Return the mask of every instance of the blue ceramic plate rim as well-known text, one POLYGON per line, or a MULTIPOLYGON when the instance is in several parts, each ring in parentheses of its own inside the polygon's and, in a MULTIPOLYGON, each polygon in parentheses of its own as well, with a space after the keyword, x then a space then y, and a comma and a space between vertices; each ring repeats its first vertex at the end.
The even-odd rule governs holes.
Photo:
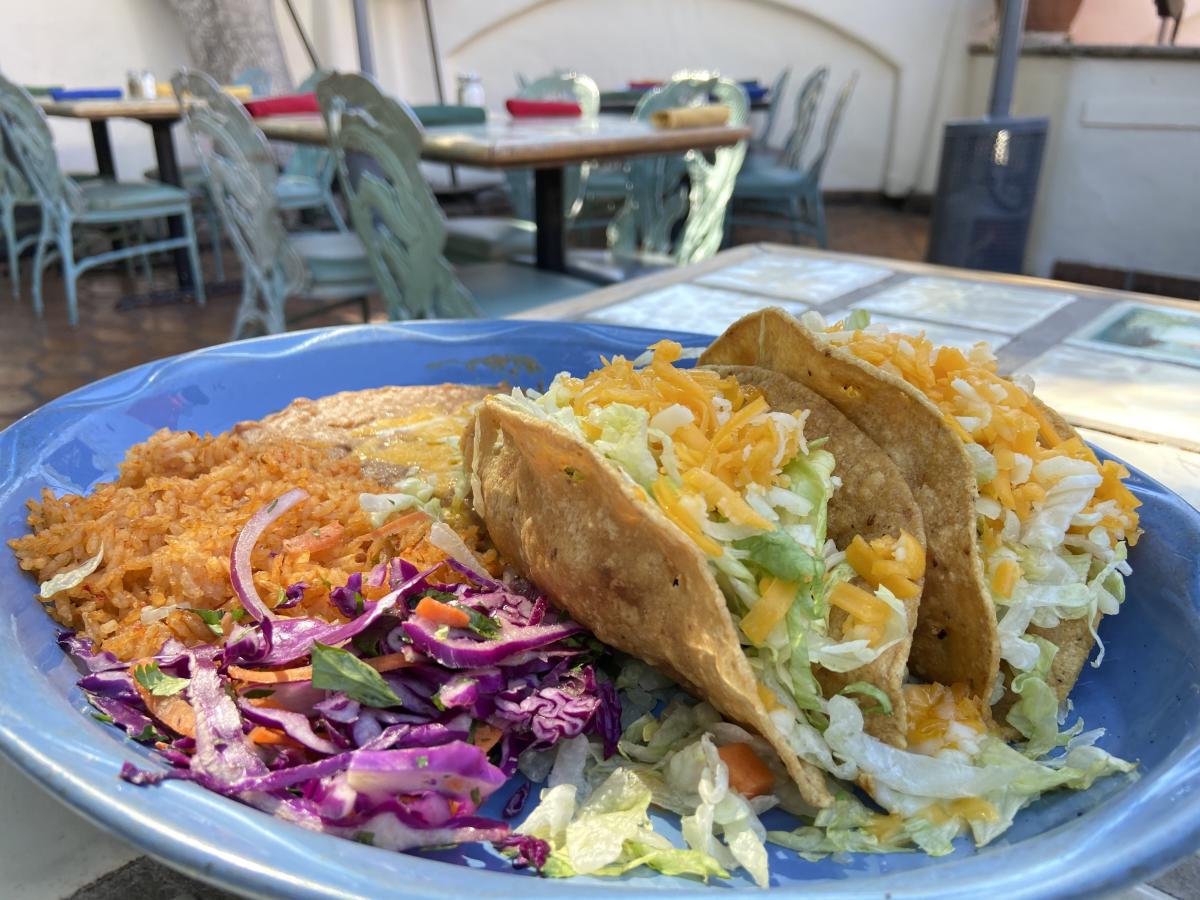
MULTIPOLYGON (((212 883, 253 896, 330 897, 368 896, 383 883, 355 878, 356 873, 403 875, 403 886, 388 881, 389 892, 423 897, 457 897, 475 892, 490 896, 519 890, 533 897, 660 894, 668 880, 672 896, 711 896, 712 887, 681 888, 674 878, 594 883, 542 880, 468 868, 410 855, 389 854, 355 843, 305 831, 186 783, 170 782, 150 793, 112 778, 121 762, 145 763, 145 758, 115 739, 90 752, 75 746, 65 751, 53 742, 53 727, 80 728, 88 724, 77 710, 61 711, 41 701, 55 694, 50 682, 14 686, 12 654, 0 654, 0 752, 51 794, 90 821, 113 832, 175 868, 212 883), (241 847, 218 846, 188 820, 195 813, 216 816, 242 838, 241 847), (155 817, 158 811, 181 813, 178 819, 155 817)), ((1013 898, 1085 896, 1148 878, 1200 844, 1200 733, 1194 730, 1154 771, 1143 776, 1133 789, 1108 798, 1082 816, 1025 841, 955 858, 924 869, 782 885, 772 890, 809 897, 958 897, 985 892, 1013 898)), ((40 421, 56 411, 97 409, 147 393, 165 371, 199 360, 289 357, 317 344, 381 340, 474 343, 482 349, 498 336, 534 339, 556 331, 626 341, 642 346, 667 334, 698 345, 711 339, 653 330, 556 322, 498 321, 405 323, 305 331, 216 346, 146 364, 76 390, 35 411, 0 434, 0 472, 13 472, 21 441, 47 442, 34 436, 40 421)), ((1170 496, 1169 490, 1137 471, 1133 479, 1148 490, 1170 496)), ((0 507, 12 492, 0 483, 0 507)))

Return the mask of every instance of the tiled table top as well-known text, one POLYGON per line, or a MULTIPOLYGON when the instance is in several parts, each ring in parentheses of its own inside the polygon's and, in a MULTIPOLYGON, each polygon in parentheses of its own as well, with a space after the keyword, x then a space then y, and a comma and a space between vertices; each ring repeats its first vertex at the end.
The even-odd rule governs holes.
MULTIPOLYGON (((1003 370, 1033 374, 1043 397, 1081 428, 1082 436, 1154 476, 1200 508, 1200 315, 1182 303, 1018 277, 994 276, 901 262, 765 245, 735 248, 701 264, 618 285, 538 311, 529 317, 578 319, 717 334, 738 317, 768 304, 799 314, 813 307, 831 320, 860 307, 890 326, 924 329, 934 342, 966 346, 985 339, 996 349, 1003 370)), ((0 833, 0 859, 22 861, 20 871, 5 872, 6 897, 35 900, 68 896, 98 874, 112 872, 73 895, 83 900, 221 898, 225 896, 144 859, 133 861, 137 853, 40 798, 36 788, 0 759, 0 801, 7 809, 40 809, 38 821, 0 833)), ((1159 879, 1113 895, 1122 900, 1200 899, 1200 859, 1193 857, 1159 879)))

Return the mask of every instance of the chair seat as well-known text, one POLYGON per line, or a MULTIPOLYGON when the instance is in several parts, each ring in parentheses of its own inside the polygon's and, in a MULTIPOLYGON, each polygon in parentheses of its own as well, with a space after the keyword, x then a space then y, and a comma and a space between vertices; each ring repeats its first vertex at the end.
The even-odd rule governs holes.
MULTIPOLYGON (((202 190, 205 184, 205 174, 200 166, 184 166, 179 168, 180 182, 183 188, 193 193, 202 190)), ((143 177, 149 181, 160 181, 159 171, 156 167, 143 171, 143 177)))
POLYGON ((308 268, 314 289, 345 285, 360 289, 365 285, 373 285, 374 281, 366 251, 356 234, 348 232, 324 231, 309 231, 289 233, 289 242, 308 268))
POLYGON ((502 263, 486 263, 455 268, 456 274, 471 293, 484 318, 498 318, 523 312, 594 290, 596 285, 570 276, 536 269, 528 266, 502 263))
POLYGON ((322 190, 317 180, 311 177, 299 175, 285 175, 280 176, 276 183, 276 192, 280 208, 285 209, 296 209, 323 205, 324 201, 322 190))
POLYGON ((93 181, 81 183, 80 187, 85 206, 81 220, 91 216, 100 217, 124 213, 143 213, 147 215, 155 215, 190 204, 189 194, 183 189, 160 183, 134 182, 93 181))
POLYGON ((809 179, 804 172, 775 164, 764 164, 740 171, 736 180, 733 194, 734 198, 755 198, 772 199, 796 194, 806 187, 809 179))
POLYGON ((591 199, 623 199, 626 193, 628 177, 620 167, 605 167, 593 169, 588 172, 586 184, 586 198, 591 199))
POLYGON ((535 253, 536 235, 536 224, 524 220, 505 217, 469 216, 448 219, 446 225, 446 239, 444 253, 451 262, 490 262, 506 260, 518 255, 531 255, 535 253))

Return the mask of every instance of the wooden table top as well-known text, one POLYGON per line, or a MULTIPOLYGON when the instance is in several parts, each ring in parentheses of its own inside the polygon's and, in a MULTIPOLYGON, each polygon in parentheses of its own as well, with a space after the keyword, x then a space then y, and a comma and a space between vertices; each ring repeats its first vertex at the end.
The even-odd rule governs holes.
POLYGON ((145 121, 156 120, 176 120, 180 118, 180 109, 177 100, 172 97, 149 99, 101 99, 56 101, 50 98, 35 98, 46 115, 95 121, 113 118, 131 118, 145 121))
MULTIPOLYGON (((554 167, 586 160, 674 153, 694 149, 706 150, 731 145, 749 137, 750 129, 743 127, 724 126, 671 130, 655 129, 647 123, 631 121, 628 117, 601 115, 594 119, 510 119, 505 116, 491 117, 485 124, 465 126, 440 126, 426 129, 422 157, 427 160, 491 168, 554 167)), ((323 121, 313 113, 259 118, 255 121, 269 139, 311 144, 326 144, 326 133, 323 121)))
POLYGON ((1033 377, 1040 397, 1057 409, 1088 438, 1158 478, 1200 508, 1200 304, 1056 281, 768 244, 735 247, 696 265, 661 272, 520 314, 517 318, 574 319, 716 335, 739 317, 764 306, 780 306, 797 315, 813 309, 832 322, 860 308, 873 320, 904 331, 924 331, 935 344, 951 344, 966 348, 981 340, 991 344, 1002 372, 1033 377))

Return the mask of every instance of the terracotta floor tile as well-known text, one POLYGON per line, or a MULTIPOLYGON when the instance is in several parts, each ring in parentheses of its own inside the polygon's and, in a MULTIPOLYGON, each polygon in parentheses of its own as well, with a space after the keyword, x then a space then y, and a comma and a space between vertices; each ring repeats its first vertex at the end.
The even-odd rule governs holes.
MULTIPOLYGON (((45 285, 46 313, 40 321, 32 312, 27 278, 22 299, 17 303, 3 293, 8 285, 0 278, 0 429, 39 405, 81 385, 151 360, 227 341, 240 296, 238 285, 228 283, 210 288, 208 305, 202 309, 189 302, 118 310, 117 303, 131 292, 148 290, 171 291, 174 286, 174 271, 166 261, 156 261, 152 283, 127 278, 122 271, 90 272, 79 281, 80 327, 68 326, 62 283, 56 272, 48 273, 45 285)), ((923 256, 928 220, 923 216, 903 213, 886 206, 834 204, 827 208, 832 249, 872 254, 890 253, 910 260, 923 256)), ((301 323, 304 328, 361 322, 361 312, 352 305, 301 323)), ((790 242, 786 232, 770 229, 737 229, 737 242, 760 241, 790 242)), ((238 277, 234 253, 225 253, 227 279, 238 277)), ((372 321, 386 320, 382 305, 376 297, 372 306, 372 321)), ((205 253, 204 265, 209 278, 213 278, 211 257, 205 253)))

